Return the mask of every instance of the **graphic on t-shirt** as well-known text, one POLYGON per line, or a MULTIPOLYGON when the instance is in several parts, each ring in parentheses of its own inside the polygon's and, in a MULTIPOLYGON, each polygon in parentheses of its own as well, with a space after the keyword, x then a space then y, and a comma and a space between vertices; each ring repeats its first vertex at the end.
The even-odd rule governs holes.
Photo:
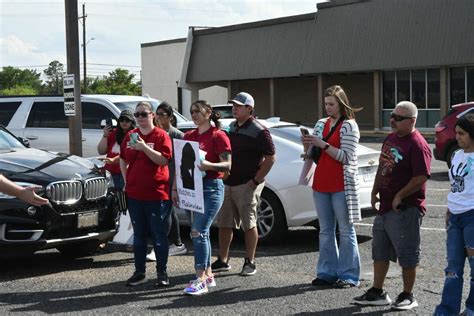
POLYGON ((120 154, 120 145, 115 142, 111 149, 111 153, 116 155, 120 154))
POLYGON ((458 166, 452 165, 450 169, 450 171, 452 179, 451 188, 451 192, 455 193, 458 192, 463 192, 465 188, 465 180, 464 182, 465 177, 469 174, 471 167, 470 169, 472 163, 470 159, 464 164, 462 161, 458 166))

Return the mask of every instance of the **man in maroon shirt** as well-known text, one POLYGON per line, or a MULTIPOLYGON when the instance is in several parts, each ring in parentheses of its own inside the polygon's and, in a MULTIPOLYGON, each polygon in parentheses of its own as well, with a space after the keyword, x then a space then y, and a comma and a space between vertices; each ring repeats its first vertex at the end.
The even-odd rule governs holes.
POLYGON ((242 277, 256 274, 255 255, 258 240, 257 219, 257 209, 261 193, 264 187, 264 181, 275 160, 275 151, 270 132, 252 116, 254 108, 254 98, 249 94, 241 91, 230 102, 233 106, 233 115, 236 120, 230 124, 229 134, 232 150, 232 165, 225 189, 224 202, 218 215, 217 220, 219 231, 219 240, 220 256, 212 265, 212 270, 216 272, 223 271, 229 271, 231 267, 228 263, 229 259, 229 250, 233 235, 233 229, 242 227, 245 233, 246 258, 241 273, 242 277))
POLYGON ((416 269, 420 258, 420 232, 421 220, 426 211, 425 200, 425 190, 426 182, 430 174, 431 152, 426 140, 415 128, 417 113, 417 107, 411 102, 403 101, 398 104, 391 115, 390 124, 394 132, 387 136, 383 144, 377 173, 372 192, 372 207, 376 210, 376 203, 381 202, 374 222, 373 228, 372 257, 374 261, 374 277, 373 286, 363 295, 354 298, 353 303, 361 305, 388 305, 392 302, 387 293, 383 291, 384 281, 389 268, 389 261, 398 262, 402 268, 403 290, 392 305, 393 310, 408 310, 418 306, 417 302, 412 293, 416 276, 416 269))

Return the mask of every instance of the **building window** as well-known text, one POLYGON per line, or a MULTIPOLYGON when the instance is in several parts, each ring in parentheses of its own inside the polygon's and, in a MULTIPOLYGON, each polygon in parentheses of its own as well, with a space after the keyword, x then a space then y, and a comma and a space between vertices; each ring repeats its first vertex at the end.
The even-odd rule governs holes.
POLYGON ((454 67, 450 68, 450 82, 449 80, 450 102, 451 106, 456 104, 468 102, 474 100, 474 67, 454 67))
POLYGON ((393 110, 398 102, 405 101, 411 101, 417 106, 418 112, 417 127, 426 128, 434 128, 435 123, 440 119, 440 69, 416 69, 414 70, 384 71, 382 79, 383 99, 382 113, 383 127, 390 127, 390 114, 393 110))

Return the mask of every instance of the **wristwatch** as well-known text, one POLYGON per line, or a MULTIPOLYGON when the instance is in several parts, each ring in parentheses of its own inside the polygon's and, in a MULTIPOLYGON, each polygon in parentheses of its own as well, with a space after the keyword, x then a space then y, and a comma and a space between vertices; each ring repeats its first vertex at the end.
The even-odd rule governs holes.
POLYGON ((323 150, 327 150, 330 146, 329 142, 328 144, 327 142, 325 146, 323 149, 323 150))

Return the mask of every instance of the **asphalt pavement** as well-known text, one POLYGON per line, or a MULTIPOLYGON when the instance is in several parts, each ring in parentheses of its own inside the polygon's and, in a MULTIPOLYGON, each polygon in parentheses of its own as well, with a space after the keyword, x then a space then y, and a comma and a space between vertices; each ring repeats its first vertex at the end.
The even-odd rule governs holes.
MULTIPOLYGON (((39 253, 31 257, 21 258, 0 263, 0 314, 19 312, 33 314, 93 313, 122 314, 255 314, 372 315, 398 314, 387 307, 362 307, 351 304, 352 298, 361 294, 370 287, 373 278, 371 255, 371 230, 373 218, 369 217, 356 225, 362 264, 362 283, 360 288, 341 289, 312 287, 310 283, 314 277, 316 260, 319 254, 317 232, 312 226, 291 229, 286 240, 280 245, 259 245, 257 252, 257 274, 249 277, 238 276, 243 263, 244 247, 242 240, 235 240, 231 251, 232 271, 216 275, 217 287, 211 288, 208 294, 198 297, 187 297, 181 292, 193 275, 193 258, 191 241, 186 237, 187 254, 168 258, 171 287, 159 288, 154 285, 155 275, 154 263, 147 263, 149 283, 132 288, 124 286, 126 279, 133 273, 133 254, 125 252, 111 252, 112 246, 93 257, 74 260, 67 260, 54 250, 39 253)), ((446 163, 432 160, 432 176, 427 185, 427 196, 428 212, 423 220, 422 235, 422 256, 414 292, 420 307, 403 314, 429 315, 439 301, 444 280, 445 254, 445 243, 444 216, 446 209, 446 198, 449 186, 446 163)), ((395 264, 391 264, 385 287, 393 300, 402 290, 401 269, 395 264)), ((212 242, 216 256, 217 242, 217 232, 212 230, 212 242)), ((375 149, 380 149, 380 141, 363 144, 375 149)), ((468 288, 465 283, 464 301, 468 288)), ((183 237, 190 231, 184 230, 183 237)))

